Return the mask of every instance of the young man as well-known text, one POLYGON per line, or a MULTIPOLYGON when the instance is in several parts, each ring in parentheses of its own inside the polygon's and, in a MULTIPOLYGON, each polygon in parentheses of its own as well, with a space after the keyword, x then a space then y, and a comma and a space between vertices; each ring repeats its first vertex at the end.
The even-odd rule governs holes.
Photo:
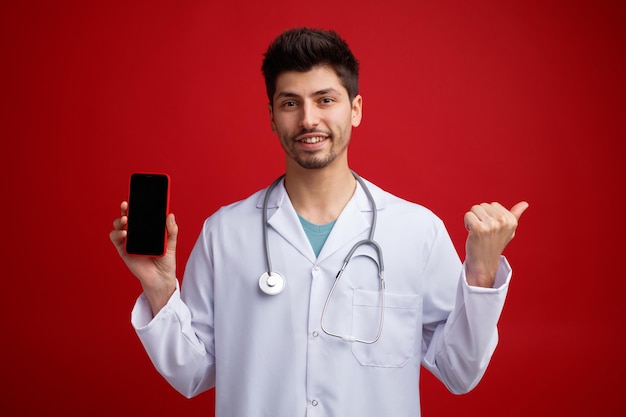
POLYGON ((129 257, 124 253, 127 202, 122 203, 122 216, 115 221, 110 237, 128 267, 145 289, 132 312, 132 323, 156 368, 182 394, 190 397, 216 386, 216 416, 417 416, 420 412, 418 388, 420 365, 424 365, 455 393, 469 392, 481 379, 497 343, 497 324, 512 272, 501 254, 514 235, 518 219, 528 205, 523 201, 509 211, 497 203, 476 205, 464 216, 468 233, 465 262, 462 266, 442 222, 425 208, 393 196, 353 173, 348 166, 347 151, 352 129, 361 123, 363 101, 358 92, 358 64, 347 45, 333 32, 304 29, 286 30, 268 47, 263 64, 271 123, 285 151, 286 174, 273 185, 239 202, 223 208, 207 219, 188 261, 180 292, 175 272, 176 224, 172 213, 167 220, 169 238, 164 258, 129 257))

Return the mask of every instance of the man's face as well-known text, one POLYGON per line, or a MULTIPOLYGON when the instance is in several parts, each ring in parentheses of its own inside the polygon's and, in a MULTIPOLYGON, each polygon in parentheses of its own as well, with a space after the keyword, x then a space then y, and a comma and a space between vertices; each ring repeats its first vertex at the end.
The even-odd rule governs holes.
POLYGON ((276 80, 276 90, 270 112, 273 131, 277 133, 286 155, 288 164, 295 162, 303 168, 312 169, 324 168, 334 163, 343 162, 347 164, 347 147, 349 143, 352 128, 360 125, 362 100, 358 95, 350 102, 347 90, 342 85, 339 78, 331 67, 318 66, 307 72, 284 72, 276 80))

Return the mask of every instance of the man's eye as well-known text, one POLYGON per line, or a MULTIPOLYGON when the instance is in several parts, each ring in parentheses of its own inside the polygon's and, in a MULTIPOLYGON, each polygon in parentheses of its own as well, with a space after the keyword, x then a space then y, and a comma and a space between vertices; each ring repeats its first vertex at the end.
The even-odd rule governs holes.
POLYGON ((283 103, 283 106, 286 107, 292 107, 296 106, 296 102, 294 101, 287 101, 283 103))
POLYGON ((333 99, 329 97, 325 97, 320 100, 322 103, 327 104, 332 103, 334 100, 333 99))

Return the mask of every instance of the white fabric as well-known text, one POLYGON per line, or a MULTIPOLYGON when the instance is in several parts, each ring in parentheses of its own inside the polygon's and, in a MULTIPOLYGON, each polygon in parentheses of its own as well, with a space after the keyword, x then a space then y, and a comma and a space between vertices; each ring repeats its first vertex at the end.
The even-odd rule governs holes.
MULTIPOLYGON (((269 236, 273 267, 287 279, 284 292, 271 297, 259 291, 258 278, 266 270, 261 221, 263 190, 244 200, 221 209, 206 221, 186 266, 181 293, 177 289, 167 304, 153 319, 144 296, 139 297, 132 314, 132 323, 156 368, 183 395, 191 397, 216 385, 216 417, 237 416, 297 417, 302 416, 416 417, 420 415, 418 384, 421 363, 443 381, 452 392, 462 393, 472 389, 482 377, 497 343, 497 322, 503 306, 511 274, 509 264, 502 258, 494 289, 470 287, 465 281, 464 270, 442 222, 427 209, 396 197, 367 182, 379 208, 375 239, 383 249, 386 285, 384 329, 379 341, 371 345, 352 343, 326 335, 320 328, 321 311, 335 277, 351 246, 368 235, 372 213, 366 196, 360 185, 338 219, 317 259, 282 184, 275 188, 269 202, 269 236)), ((365 245, 356 251, 335 292, 324 322, 330 332, 366 339, 375 337, 380 310, 375 251, 365 245)))

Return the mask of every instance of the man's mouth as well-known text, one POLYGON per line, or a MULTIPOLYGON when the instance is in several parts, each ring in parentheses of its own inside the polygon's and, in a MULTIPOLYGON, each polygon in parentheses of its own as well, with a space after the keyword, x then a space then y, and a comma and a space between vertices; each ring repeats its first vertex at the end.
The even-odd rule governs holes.
POLYGON ((314 144, 322 141, 327 138, 323 136, 317 136, 313 137, 306 137, 298 139, 299 142, 302 142, 308 144, 314 144))

